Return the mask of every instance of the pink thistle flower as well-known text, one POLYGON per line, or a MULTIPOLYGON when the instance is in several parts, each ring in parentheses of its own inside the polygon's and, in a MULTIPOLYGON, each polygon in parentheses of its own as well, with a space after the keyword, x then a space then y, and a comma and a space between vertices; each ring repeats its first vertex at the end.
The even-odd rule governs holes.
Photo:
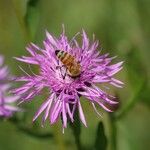
POLYGON ((14 106, 14 103, 18 100, 19 96, 11 96, 7 93, 9 93, 10 86, 11 87, 10 83, 9 83, 11 78, 9 74, 9 71, 7 66, 3 66, 3 63, 4 59, 1 55, 0 57, 0 117, 10 117, 14 114, 13 113, 20 110, 18 107, 14 106))
POLYGON ((80 119, 85 126, 87 126, 86 120, 83 111, 80 100, 80 97, 83 96, 88 99, 91 103, 95 111, 100 115, 96 108, 95 104, 97 104, 109 112, 113 111, 107 106, 115 105, 119 102, 114 101, 116 98, 108 94, 98 87, 97 84, 108 83, 114 86, 118 87, 122 87, 122 82, 114 78, 113 76, 122 69, 122 62, 115 64, 110 64, 115 57, 109 58, 108 55, 110 54, 100 55, 100 51, 98 51, 98 41, 94 41, 90 44, 89 40, 85 32, 86 31, 82 31, 82 46, 79 45, 74 36, 70 43, 67 38, 63 28, 63 31, 59 38, 54 37, 50 33, 46 32, 46 38, 43 43, 44 47, 43 49, 32 43, 27 47, 27 50, 30 54, 30 56, 23 56, 20 58, 15 58, 18 60, 24 62, 28 64, 37 65, 39 68, 39 74, 32 73, 30 76, 27 72, 25 76, 17 77, 16 81, 21 81, 25 82, 22 86, 13 90, 13 93, 17 94, 22 95, 22 102, 29 101, 35 96, 40 94, 43 88, 47 88, 49 92, 49 97, 43 103, 34 116, 33 121, 37 119, 42 112, 44 112, 43 119, 43 124, 48 118, 51 124, 56 123, 61 116, 62 118, 63 128, 67 128, 67 121, 69 120, 74 121, 74 115, 76 108, 79 112, 80 119), (79 76, 75 77, 71 77, 67 70, 67 69, 56 55, 56 51, 58 52, 59 49, 70 55, 74 57, 76 61, 80 64, 81 72, 79 76))

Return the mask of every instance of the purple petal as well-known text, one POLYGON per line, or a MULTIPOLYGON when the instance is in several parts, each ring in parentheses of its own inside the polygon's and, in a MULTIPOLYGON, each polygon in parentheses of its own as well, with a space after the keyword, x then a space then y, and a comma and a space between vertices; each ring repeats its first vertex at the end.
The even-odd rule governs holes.
POLYGON ((96 113, 97 113, 101 118, 102 116, 98 111, 94 103, 92 101, 92 105, 96 113))
POLYGON ((82 107, 80 101, 81 100, 78 100, 78 104, 79 114, 81 120, 83 124, 87 127, 87 124, 85 118, 84 113, 82 109, 82 107))
POLYGON ((51 106, 54 99, 54 92, 49 99, 48 98, 49 103, 45 112, 44 118, 44 122, 45 122, 49 115, 51 106))
POLYGON ((43 103, 35 114, 33 118, 33 121, 35 121, 44 110, 45 110, 49 103, 49 100, 48 100, 43 103))
POLYGON ((84 51, 86 48, 86 51, 89 46, 89 39, 88 39, 86 34, 84 30, 82 32, 83 37, 82 48, 84 51))
POLYGON ((50 120, 51 124, 55 123, 57 120, 59 114, 61 110, 62 104, 63 103, 59 100, 58 99, 54 106, 50 115, 50 120))
POLYGON ((46 31, 46 35, 49 41, 53 46, 57 47, 57 42, 53 37, 48 31, 46 31))
POLYGON ((16 60, 27 63, 32 64, 36 64, 37 66, 38 62, 31 57, 26 57, 20 58, 14 57, 16 60))
POLYGON ((1 54, 0 56, 0 68, 2 66, 4 61, 4 58, 1 54))
POLYGON ((66 109, 65 102, 63 100, 62 105, 62 111, 63 125, 65 129, 67 126, 67 122, 66 109))
POLYGON ((21 97, 17 96, 12 95, 14 96, 9 96, 5 97, 5 102, 8 103, 12 103, 18 101, 18 99, 21 97))
POLYGON ((6 105, 5 104, 4 108, 10 111, 20 111, 23 110, 19 108, 14 106, 6 105))
POLYGON ((72 114, 68 103, 66 103, 66 106, 68 114, 72 122, 74 121, 73 116, 73 114, 72 114))

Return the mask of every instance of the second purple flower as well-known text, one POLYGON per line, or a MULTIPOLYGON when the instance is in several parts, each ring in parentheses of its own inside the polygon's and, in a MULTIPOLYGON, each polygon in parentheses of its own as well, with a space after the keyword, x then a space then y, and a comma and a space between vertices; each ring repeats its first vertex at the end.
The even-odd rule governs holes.
POLYGON ((21 109, 16 106, 15 105, 19 98, 19 96, 10 95, 9 93, 10 93, 9 91, 11 87, 10 81, 12 80, 12 76, 10 76, 8 67, 7 66, 3 66, 4 58, 4 57, 0 55, 0 117, 6 118, 11 117, 14 113, 15 112, 21 111, 21 109))

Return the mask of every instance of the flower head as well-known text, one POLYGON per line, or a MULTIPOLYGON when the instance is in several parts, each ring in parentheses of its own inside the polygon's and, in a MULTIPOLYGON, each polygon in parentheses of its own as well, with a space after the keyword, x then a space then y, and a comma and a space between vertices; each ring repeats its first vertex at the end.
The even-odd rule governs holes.
POLYGON ((97 84, 108 83, 112 85, 120 88, 123 83, 112 76, 122 69, 122 62, 115 64, 110 64, 115 57, 109 58, 108 54, 100 55, 100 51, 98 51, 98 41, 94 41, 90 44, 89 40, 84 30, 81 34, 82 38, 82 45, 80 46, 77 41, 75 37, 70 41, 68 41, 63 28, 63 31, 59 38, 53 37, 50 33, 46 32, 46 38, 43 43, 45 48, 40 48, 36 45, 32 43, 27 47, 27 50, 30 54, 30 56, 24 56, 20 58, 15 58, 18 60, 24 62, 28 64, 37 65, 39 68, 39 74, 32 73, 30 76, 27 72, 25 76, 17 78, 16 81, 21 81, 25 82, 22 86, 12 91, 16 94, 22 95, 22 101, 28 101, 32 100, 34 96, 41 94, 42 88, 47 88, 49 92, 49 96, 43 103, 34 116, 33 121, 37 119, 42 112, 44 112, 43 119, 44 123, 48 117, 50 121, 50 124, 54 124, 61 116, 62 118, 63 128, 67 128, 67 120, 74 121, 74 114, 76 109, 78 109, 80 118, 83 124, 87 126, 80 100, 80 97, 83 96, 88 99, 91 103, 95 111, 99 114, 95 106, 96 103, 107 111, 111 112, 112 110, 107 106, 118 104, 114 101, 114 97, 108 94, 98 87, 97 84), (75 75, 71 69, 71 67, 75 69, 77 75, 75 75), (59 56, 58 55, 59 52, 61 52, 59 56))
POLYGON ((7 94, 9 93, 8 90, 9 90, 11 86, 9 82, 9 81, 11 78, 9 74, 8 68, 7 66, 3 66, 3 63, 4 59, 1 55, 0 57, 0 117, 10 117, 12 116, 14 112, 19 111, 20 109, 14 106, 13 107, 14 102, 16 102, 17 101, 19 97, 17 96, 11 96, 7 94))

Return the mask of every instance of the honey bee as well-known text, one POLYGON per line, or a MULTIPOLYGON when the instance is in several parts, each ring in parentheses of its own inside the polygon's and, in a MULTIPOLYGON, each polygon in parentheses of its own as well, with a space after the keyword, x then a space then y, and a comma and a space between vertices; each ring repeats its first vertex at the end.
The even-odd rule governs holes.
POLYGON ((62 50, 56 50, 55 53, 57 57, 62 63, 66 68, 68 72, 69 76, 73 77, 74 78, 80 76, 81 72, 81 66, 79 62, 75 59, 75 57, 70 54, 69 53, 62 50))

